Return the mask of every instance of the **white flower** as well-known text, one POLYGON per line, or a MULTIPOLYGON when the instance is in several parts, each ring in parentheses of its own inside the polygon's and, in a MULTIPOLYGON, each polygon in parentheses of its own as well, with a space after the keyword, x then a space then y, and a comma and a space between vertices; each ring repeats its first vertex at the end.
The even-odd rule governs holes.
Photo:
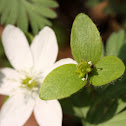
POLYGON ((6 55, 14 69, 10 68, 6 68, 0 69, 0 94, 7 95, 9 95, 9 98, 2 107, 0 113, 0 126, 22 126, 28 119, 34 110, 34 114, 37 121, 40 126, 61 126, 62 124, 62 112, 61 107, 58 101, 57 100, 53 100, 45 101, 40 99, 39 96, 39 89, 40 85, 45 77, 50 71, 59 66, 65 64, 71 63, 75 63, 76 62, 71 59, 67 58, 68 59, 63 59, 55 63, 55 61, 57 57, 58 52, 58 48, 56 38, 54 32, 48 27, 46 27, 42 30, 40 32, 34 39, 30 47, 29 46, 26 38, 22 31, 14 26, 10 25, 8 25, 3 32, 2 37, 2 41, 5 51, 6 55))

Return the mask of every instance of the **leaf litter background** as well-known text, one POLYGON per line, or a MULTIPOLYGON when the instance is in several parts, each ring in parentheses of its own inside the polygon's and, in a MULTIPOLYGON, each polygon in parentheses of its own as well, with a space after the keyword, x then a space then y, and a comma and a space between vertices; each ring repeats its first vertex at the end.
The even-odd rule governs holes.
MULTIPOLYGON (((60 50, 57 60, 68 57, 72 58, 71 51, 69 46, 70 38, 71 27, 74 19, 78 13, 82 12, 88 14, 97 26, 101 34, 103 42, 105 46, 107 51, 105 55, 110 55, 110 53, 121 58, 126 66, 126 32, 124 38, 121 33, 115 33, 109 38, 111 33, 120 31, 123 27, 124 31, 126 28, 126 2, 122 0, 107 0, 109 1, 103 0, 57 0, 60 6, 56 9, 54 9, 58 15, 56 19, 49 19, 52 25, 47 24, 52 27, 56 33, 59 46, 60 50), (114 49, 111 53, 111 49, 114 49), (114 41, 111 41, 111 37, 112 39, 114 41)), ((103 87, 97 88, 88 85, 83 89, 79 92, 66 99, 60 100, 64 113, 63 126, 82 126, 83 122, 82 120, 84 116, 87 121, 93 125, 102 126, 106 126, 108 122, 101 124, 99 123, 107 121, 110 119, 116 114, 117 116, 114 117, 114 120, 120 120, 120 122, 116 122, 110 126, 118 126, 118 123, 121 125, 125 125, 126 123, 122 120, 126 120, 124 117, 126 117, 126 113, 125 109, 126 105, 125 100, 126 102, 126 85, 125 74, 120 79, 110 84, 103 87), (120 116, 119 112, 123 112, 123 116, 119 117, 120 116)), ((5 66, 9 66, 3 51, 2 50, 2 46, 0 46, 0 65, 1 67, 5 66)), ((33 113, 29 120, 26 122, 25 126, 37 126, 33 113)), ((30 29, 31 33, 36 34, 42 26, 38 28, 31 24, 30 29), (32 27, 36 28, 33 31, 32 27)), ((4 100, 4 96, 0 96, 0 108, 2 105, 4 100)), ((4 27, 4 25, 0 25, 0 35, 4 27)), ((28 31, 25 28, 24 31, 28 31)), ((57 7, 56 5, 53 7, 57 7)), ((56 17, 54 14, 54 18, 56 17)), ((51 17, 46 17, 49 18, 51 17)))

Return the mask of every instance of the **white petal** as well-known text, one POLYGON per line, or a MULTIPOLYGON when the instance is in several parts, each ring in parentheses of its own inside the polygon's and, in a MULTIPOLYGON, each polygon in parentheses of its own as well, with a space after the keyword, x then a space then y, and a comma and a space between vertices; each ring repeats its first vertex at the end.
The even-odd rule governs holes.
POLYGON ((58 47, 56 38, 55 34, 51 28, 47 27, 46 27, 39 32, 39 33, 34 39, 31 45, 31 48, 33 55, 35 66, 36 69, 42 71, 42 70, 47 68, 48 67, 49 67, 54 64, 54 63, 56 60, 58 52, 58 47))
POLYGON ((43 77, 44 75, 44 78, 54 69, 62 65, 67 64, 76 64, 78 63, 74 60, 70 58, 64 58, 66 59, 62 59, 58 61, 53 65, 45 71, 43 77))
POLYGON ((35 105, 34 111, 35 117, 37 121, 40 126, 61 126, 62 124, 62 112, 61 107, 58 101, 56 100, 44 101, 39 98, 38 98, 35 105))
POLYGON ((32 54, 31 54, 29 46, 26 38, 24 34, 20 29, 15 27, 16 26, 10 25, 8 25, 4 30, 2 36, 2 41, 5 51, 6 55, 10 62, 12 66, 16 69, 20 70, 32 67, 33 63, 32 54))
POLYGON ((0 114, 0 126, 21 126, 27 121, 31 114, 34 107, 34 104, 35 102, 30 96, 21 94, 17 94, 15 95, 10 97, 4 104, 1 109, 0 114))
POLYGON ((67 64, 76 64, 78 63, 74 60, 70 58, 65 58, 63 59, 62 59, 56 62, 52 67, 53 69, 62 65, 67 64))
POLYGON ((0 69, 0 94, 7 95, 8 95, 15 89, 20 86, 19 79, 19 75, 20 77, 19 73, 18 73, 14 70, 10 68, 2 68, 4 69, 0 69))

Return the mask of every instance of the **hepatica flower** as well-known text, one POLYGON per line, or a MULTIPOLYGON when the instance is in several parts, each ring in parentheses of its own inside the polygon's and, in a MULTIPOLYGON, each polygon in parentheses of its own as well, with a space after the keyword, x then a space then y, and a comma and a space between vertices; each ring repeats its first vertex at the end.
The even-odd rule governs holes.
POLYGON ((5 102, 1 109, 0 114, 0 126, 20 126, 24 124, 28 119, 33 111, 36 119, 39 125, 46 126, 61 126, 62 124, 62 113, 60 105, 58 101, 56 100, 44 101, 39 98, 39 88, 42 83, 43 80, 47 74, 49 72, 56 67, 61 65, 63 64, 75 62, 71 59, 65 59, 61 60, 56 63, 55 64, 56 57, 57 59, 58 48, 56 38, 54 32, 48 27, 46 27, 34 38, 32 43, 30 47, 29 46, 25 36, 22 31, 14 26, 10 25, 8 25, 3 32, 2 36, 2 40, 6 55, 14 69, 10 68, 6 68, 0 69, 0 94, 7 95, 9 95, 9 99, 5 102))
POLYGON ((122 61, 118 58, 114 56, 107 56, 103 57, 102 52, 103 52, 102 48, 102 42, 99 31, 98 30, 96 26, 88 16, 82 13, 76 17, 72 27, 71 34, 71 48, 73 56, 77 63, 78 64, 67 64, 60 66, 53 70, 47 75, 42 84, 40 90, 40 98, 43 99, 50 100, 55 99, 59 99, 70 96, 71 95, 76 92, 82 88, 87 84, 91 84, 95 86, 101 86, 109 83, 120 77, 124 72, 125 71, 125 67, 122 61))

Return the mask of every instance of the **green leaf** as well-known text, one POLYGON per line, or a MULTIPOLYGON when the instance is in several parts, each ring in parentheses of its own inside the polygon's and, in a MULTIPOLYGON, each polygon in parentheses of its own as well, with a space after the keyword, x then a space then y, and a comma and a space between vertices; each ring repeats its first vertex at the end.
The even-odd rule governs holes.
POLYGON ((36 4, 40 4, 47 7, 52 7, 50 8, 54 7, 58 7, 59 6, 57 2, 53 0, 33 0, 33 1, 38 3, 36 4))
POLYGON ((88 111, 90 107, 88 106, 84 107, 80 107, 74 106, 73 105, 74 115, 80 118, 85 118, 88 111))
POLYGON ((18 1, 20 2, 19 11, 19 13, 17 21, 17 26, 22 30, 25 32, 29 31, 28 30, 28 20, 26 10, 22 1, 18 1))
POLYGON ((25 32, 27 32, 30 26, 30 29, 31 27, 33 33, 36 34, 45 26, 51 26, 51 23, 49 19, 53 19, 57 17, 57 15, 53 8, 57 7, 58 5, 59 4, 55 1, 51 0, 0 0, 0 23, 4 25, 10 24, 14 24, 16 25, 25 32), (29 23, 30 21, 30 25, 29 23))
POLYGON ((116 111, 116 114, 120 113, 126 106, 126 102, 125 102, 120 99, 118 101, 118 107, 116 111))
POLYGON ((120 97, 121 95, 125 95, 126 91, 126 76, 125 78, 126 74, 126 73, 120 78, 122 79, 117 79, 117 80, 113 82, 115 83, 108 86, 106 86, 108 87, 103 90, 105 91, 102 91, 101 99, 109 99, 110 98, 111 99, 120 97))
POLYGON ((8 2, 4 0, 0 0, 0 13, 3 11, 6 6, 6 2, 8 2))
POLYGON ((104 100, 93 102, 95 103, 90 106, 90 110, 88 111, 86 119, 89 123, 94 124, 98 124, 102 122, 106 121, 112 118, 115 114, 116 110, 118 106, 117 101, 116 99, 108 99, 110 100, 105 100, 104 102, 104 100))
POLYGON ((31 26, 32 26, 33 33, 36 34, 38 33, 39 29, 41 29, 46 25, 51 26, 52 25, 51 22, 44 17, 43 16, 39 16, 41 15, 39 14, 35 11, 34 6, 30 4, 27 2, 25 4, 26 11, 28 12, 31 26))
POLYGON ((126 111, 122 112, 113 117, 111 120, 106 122, 99 125, 97 126, 125 126, 126 124, 126 111))
POLYGON ((98 30, 96 26, 88 16, 82 13, 78 15, 75 20, 73 24, 71 35, 71 47, 73 56, 78 63, 80 63, 80 61, 84 60, 86 62, 90 61, 94 64, 95 64, 100 60, 102 51, 102 43, 100 35, 98 30))
POLYGON ((25 1, 25 3, 26 7, 32 11, 37 13, 43 16, 50 18, 56 18, 57 14, 52 10, 48 8, 43 6, 43 7, 39 4, 35 4, 35 5, 30 3, 30 2, 25 1))
POLYGON ((47 76, 44 80, 42 86, 41 84, 40 93, 40 98, 44 100, 60 99, 66 97, 67 97, 78 91, 80 89, 85 85, 87 81, 82 81, 78 76, 78 74, 76 74, 76 65, 74 64, 65 64, 67 65, 63 65, 55 69, 47 75, 47 76))
POLYGON ((9 6, 11 3, 11 1, 6 2, 4 3, 7 9, 3 10, 2 13, 1 18, 1 22, 0 23, 2 24, 6 23, 6 21, 9 15, 10 10, 10 6, 9 6))
POLYGON ((86 86, 78 92, 67 98, 60 100, 61 105, 63 109, 63 111, 65 114, 69 114, 73 115, 82 119, 85 118, 88 111, 93 102, 97 100, 95 99, 93 89, 92 91, 93 86, 88 87, 88 89, 86 86))
POLYGON ((11 5, 12 5, 8 16, 6 21, 6 25, 9 24, 14 24, 16 22, 18 15, 18 1, 16 0, 11 0, 11 5))
POLYGON ((93 70, 91 74, 90 83, 94 85, 95 86, 99 86, 104 85, 118 78, 124 73, 125 67, 122 61, 118 58, 114 56, 107 56, 103 58, 96 64, 96 65, 93 70))
POLYGON ((30 22, 32 29, 33 33, 36 34, 38 33, 39 29, 37 22, 35 17, 37 16, 33 13, 29 13, 29 19, 32 21, 30 22))
POLYGON ((126 39, 125 32, 126 31, 122 30, 121 31, 117 33, 113 33, 109 38, 107 41, 106 50, 106 55, 113 55, 118 57, 122 59, 125 59, 126 57, 124 54, 125 54, 126 46, 126 39))

